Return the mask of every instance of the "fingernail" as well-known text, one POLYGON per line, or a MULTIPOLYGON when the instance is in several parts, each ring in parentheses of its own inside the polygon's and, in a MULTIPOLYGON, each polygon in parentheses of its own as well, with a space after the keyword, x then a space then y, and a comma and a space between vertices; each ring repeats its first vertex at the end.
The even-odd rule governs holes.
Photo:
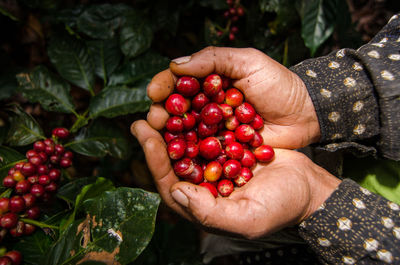
POLYGON ((187 197, 184 193, 177 189, 178 190, 173 191, 172 194, 171 194, 175 201, 179 203, 181 205, 185 207, 188 207, 189 203, 189 201, 187 197))
POLYGON ((175 62, 173 63, 180 65, 178 64, 183 64, 189 62, 191 60, 191 56, 183 56, 185 57, 180 57, 172 60, 172 62, 175 62))
POLYGON ((137 137, 136 126, 136 121, 132 123, 131 128, 131 132, 133 136, 137 137))

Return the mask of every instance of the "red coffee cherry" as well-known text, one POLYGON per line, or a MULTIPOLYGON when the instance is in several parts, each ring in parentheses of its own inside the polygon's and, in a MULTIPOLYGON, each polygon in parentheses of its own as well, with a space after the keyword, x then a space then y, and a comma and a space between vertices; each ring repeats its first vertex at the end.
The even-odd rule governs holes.
POLYGON ((26 206, 25 205, 25 201, 23 197, 18 195, 11 197, 9 201, 9 208, 10 212, 17 213, 24 211, 26 206))
POLYGON ((63 158, 67 158, 71 160, 72 160, 74 156, 72 152, 70 151, 65 151, 63 155, 62 156, 63 158))
POLYGON ((254 154, 257 160, 261 162, 268 162, 272 160, 274 156, 274 151, 272 147, 268 145, 262 145, 260 146, 254 150, 254 154))
POLYGON ((0 256, 0 265, 13 265, 13 261, 11 260, 12 259, 6 256, 2 256, 1 258, 0 256))
POLYGON ((25 223, 21 221, 18 221, 16 226, 13 228, 9 230, 9 232, 11 235, 11 236, 15 237, 19 237, 23 235, 24 235, 25 223))
POLYGON ((233 191, 234 190, 234 186, 231 180, 225 179, 223 179, 219 181, 217 187, 218 192, 224 197, 226 197, 230 195, 233 191))
POLYGON ((23 195, 23 200, 24 198, 26 208, 30 208, 30 207, 34 206, 34 205, 36 201, 36 197, 34 196, 30 193, 27 193, 23 195))
POLYGON ((197 133, 195 130, 191 130, 191 131, 186 132, 184 135, 185 140, 189 142, 193 142, 196 143, 198 142, 198 138, 197 133))
POLYGON ((182 118, 177 116, 173 116, 169 118, 168 119, 166 123, 166 129, 170 132, 175 134, 180 133, 183 131, 184 127, 182 118))
POLYGON ((27 180, 22 180, 18 182, 17 183, 15 186, 15 192, 18 194, 24 194, 28 192, 29 192, 31 185, 29 181, 27 180))
POLYGON ((27 178, 28 182, 32 185, 36 183, 38 183, 38 175, 34 175, 30 176, 27 178))
POLYGON ((240 161, 243 167, 247 167, 249 168, 253 167, 256 163, 256 158, 255 156, 250 150, 246 149, 245 148, 242 159, 240 161))
POLYGON ((237 177, 239 174, 241 170, 241 164, 240 162, 236 160, 231 159, 227 161, 226 161, 223 166, 223 173, 225 177, 229 179, 233 179, 237 177))
MULTIPOLYGON (((20 171, 24 176, 28 176, 32 175, 36 173, 36 166, 42 164, 41 163, 41 158, 38 156, 34 156, 29 159, 29 160, 33 160, 35 162, 33 163, 32 162, 28 162, 24 164, 20 171), (37 163, 36 165, 34 163, 36 163, 37 163)), ((16 181, 18 181, 16 176, 14 175, 16 181)), ((16 172, 18 172, 17 170, 16 172)))
POLYGON ((33 184, 30 190, 30 193, 37 198, 39 198, 43 197, 43 196, 45 192, 44 187, 42 185, 38 184, 33 184))
POLYGON ((25 224, 24 235, 30 235, 34 233, 36 229, 37 228, 33 225, 26 223, 25 224))
POLYGON ((263 138, 259 132, 255 130, 254 135, 253 139, 252 139, 248 142, 251 147, 256 148, 262 145, 263 143, 263 138))
POLYGON ((31 208, 26 211, 27 217, 30 219, 34 219, 34 220, 39 218, 40 216, 40 208, 37 206, 35 206, 31 208))
POLYGON ((174 139, 168 143, 167 147, 167 151, 170 158, 174 160, 176 160, 181 159, 184 155, 186 151, 186 141, 183 139, 182 139, 176 138, 178 139, 174 139))
POLYGON ((200 143, 199 148, 199 152, 201 156, 208 160, 212 160, 216 158, 221 152, 222 150, 222 146, 219 140, 215 137, 210 137, 203 139, 200 143))
POLYGON ((51 180, 49 176, 47 175, 40 175, 38 178, 38 183, 43 186, 45 186, 49 184, 51 180))
POLYGON ((211 125, 218 124, 223 118, 223 114, 221 109, 218 104, 214 103, 210 103, 203 107, 203 108, 200 114, 201 116, 201 120, 207 125, 211 125))
POLYGON ((0 215, 1 215, 9 211, 9 198, 2 197, 4 198, 0 198, 0 215))
POLYGON ((217 133, 218 129, 218 125, 216 124, 211 125, 207 125, 203 122, 201 121, 198 125, 197 130, 198 136, 201 138, 205 138, 211 136, 212 136, 217 133))
POLYGON ((50 182, 49 184, 44 187, 45 191, 49 193, 55 193, 58 189, 58 185, 54 182, 50 182))
POLYGON ((26 158, 29 159, 31 157, 36 156, 39 154, 34 150, 28 150, 26 153, 26 158))
POLYGON ((60 163, 59 162, 60 167, 65 168, 67 168, 71 166, 72 164, 72 163, 71 159, 66 158, 62 157, 64 158, 61 158, 60 163))
POLYGON ((234 179, 234 184, 235 182, 236 186, 240 187, 248 183, 251 178, 253 177, 253 173, 252 172, 249 168, 245 167, 242 167, 240 172, 238 176, 234 179))
POLYGON ((176 83, 176 90, 181 94, 186 97, 191 97, 197 94, 200 89, 200 85, 197 79, 193 77, 187 76, 183 76, 179 78, 176 83))
POLYGON ((211 98, 211 101, 216 103, 218 104, 222 104, 224 102, 225 98, 225 92, 221 89, 218 93, 211 98))
POLYGON ((207 181, 212 182, 214 182, 220 179, 220 176, 221 178, 223 168, 222 168, 221 164, 216 161, 212 161, 208 163, 204 171, 204 177, 207 181))
POLYGON ((243 103, 244 97, 242 93, 237 89, 235 88, 230 88, 232 89, 228 89, 225 94, 225 103, 229 105, 234 108, 239 106, 243 103))
POLYGON ((262 118, 259 114, 256 114, 253 120, 250 124, 250 126, 251 126, 256 130, 258 130, 262 128, 264 124, 264 122, 262 118))
POLYGON ((225 120, 233 116, 233 110, 231 106, 227 104, 223 103, 224 104, 220 104, 219 107, 221 108, 223 117, 225 120))
POLYGON ((191 174, 182 176, 184 180, 190 182, 194 184, 198 184, 204 181, 203 173, 204 174, 202 167, 199 165, 195 164, 194 167, 194 168, 191 174))
POLYGON ((199 147, 195 142, 187 141, 186 144, 185 156, 191 158, 196 158, 199 153, 199 147))
POLYGON ((191 174, 193 171, 195 166, 193 162, 190 158, 184 158, 175 162, 173 168, 176 175, 182 177, 191 174))
POLYGON ((22 255, 19 251, 13 250, 11 251, 9 251, 3 255, 7 257, 8 257, 12 260, 12 264, 15 265, 19 265, 22 261, 22 255))
POLYGON ((251 123, 254 119, 256 115, 256 112, 252 105, 246 102, 244 102, 235 109, 235 115, 241 123, 251 123))
POLYGON ((178 138, 183 139, 184 139, 184 135, 182 133, 174 134, 170 132, 166 131, 164 134, 164 139, 166 143, 168 143, 174 139, 178 138))
POLYGON ((13 176, 8 176, 10 175, 6 176, 3 180, 3 186, 7 188, 13 188, 16 184, 17 183, 14 179, 13 176))
POLYGON ((212 97, 213 96, 217 95, 222 89, 222 80, 220 76, 216 74, 212 74, 208 76, 207 76, 204 81, 203 86, 204 93, 208 96, 212 97))
POLYGON ((244 151, 242 144, 241 144, 237 142, 234 142, 226 146, 225 151, 226 151, 226 155, 231 159, 239 160, 243 157, 244 151))
POLYGON ((0 222, 1 227, 8 229, 14 228, 17 224, 18 220, 18 215, 14 213, 10 212, 8 212, 1 217, 0 222))
POLYGON ((36 170, 37 174, 44 175, 42 174, 47 174, 49 171, 48 167, 45 165, 41 165, 37 166, 36 170))
POLYGON ((207 182, 203 182, 199 184, 199 185, 208 189, 212 195, 216 198, 218 197, 218 192, 215 186, 207 182))
POLYGON ((34 150, 36 150, 38 152, 43 152, 45 149, 45 145, 43 141, 36 141, 33 145, 34 150))
POLYGON ((190 107, 190 104, 182 95, 178 94, 174 93, 176 94, 171 94, 167 99, 165 103, 165 107, 168 112, 174 115, 179 116, 183 115, 190 107))
POLYGON ((192 129, 193 129, 196 124, 196 119, 194 115, 190 113, 185 113, 182 118, 183 124, 183 126, 184 130, 188 131, 192 129))
POLYGON ((204 106, 210 102, 210 100, 205 94, 201 92, 202 93, 197 94, 192 100, 191 105, 194 111, 200 112, 204 106))
POLYGON ((250 125, 246 124, 242 124, 238 126, 235 131, 235 136, 238 141, 243 142, 248 142, 254 138, 255 131, 250 125))
POLYGON ((54 128, 52 132, 52 135, 55 137, 59 137, 57 138, 63 139, 68 138, 69 134, 69 130, 65 128, 61 127, 57 127, 59 128, 54 128))
POLYGON ((61 175, 61 171, 58 169, 51 169, 48 174, 48 175, 52 181, 59 181, 61 175))

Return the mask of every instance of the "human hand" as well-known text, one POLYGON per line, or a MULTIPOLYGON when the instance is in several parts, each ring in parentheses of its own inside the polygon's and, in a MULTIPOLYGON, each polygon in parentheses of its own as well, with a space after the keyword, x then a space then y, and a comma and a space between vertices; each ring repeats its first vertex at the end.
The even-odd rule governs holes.
POLYGON ((296 151, 280 149, 275 149, 275 159, 269 163, 258 163, 253 170, 254 176, 247 184, 234 190, 229 197, 221 197, 215 198, 206 188, 186 182, 179 181, 172 168, 162 136, 144 120, 134 122, 131 128, 132 132, 137 138, 144 150, 149 168, 153 176, 158 190, 165 203, 174 210, 191 221, 199 223, 205 227, 231 233, 238 234, 247 238, 252 239, 264 236, 288 226, 297 224, 312 214, 330 195, 341 181, 315 164, 303 154, 296 151))
POLYGON ((304 83, 297 75, 258 50, 249 48, 244 49, 208 47, 189 57, 181 57, 171 62, 170 69, 163 71, 154 77, 148 87, 148 94, 154 103, 150 109, 147 120, 152 127, 158 130, 163 128, 169 116, 161 103, 171 94, 178 76, 187 75, 202 78, 212 73, 216 73, 231 78, 234 86, 243 92, 247 101, 253 105, 258 113, 264 118, 265 126, 260 132, 264 139, 264 143, 274 147, 294 149, 306 146, 319 140, 320 132, 317 116, 312 102, 304 83))

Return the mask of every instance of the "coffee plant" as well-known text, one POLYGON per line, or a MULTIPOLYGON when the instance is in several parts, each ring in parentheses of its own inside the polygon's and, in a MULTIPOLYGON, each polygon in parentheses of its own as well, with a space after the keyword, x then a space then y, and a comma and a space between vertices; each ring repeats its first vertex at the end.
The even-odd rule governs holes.
MULTIPOLYGON (((19 0, 0 2, 0 24, 3 28, 0 45, 0 264, 201 264, 198 249, 198 230, 160 205, 160 198, 152 184, 141 149, 129 132, 130 123, 138 119, 144 119, 151 103, 146 94, 146 87, 153 75, 168 67, 169 59, 190 54, 209 45, 258 48, 288 67, 311 56, 323 55, 338 47, 357 47, 370 36, 368 32, 356 33, 346 1, 302 0, 215 0, 185 1, 177 0, 127 1, 19 0)), ((238 163, 238 151, 244 168, 251 167, 258 155, 232 144, 229 155, 238 163)), ((193 98, 194 104, 203 104, 204 99, 198 91, 188 96, 184 90, 179 93, 193 98)), ((229 104, 220 104, 229 126, 235 126, 235 120, 229 118, 229 104)), ((217 137, 229 139, 233 135, 226 131, 217 137)), ((193 154, 198 151, 194 145, 184 143, 193 154)), ((185 136, 192 139, 203 135, 191 134, 188 129, 185 136)), ((173 138, 172 133, 163 135, 167 142, 173 138)), ((250 126, 257 129, 257 115, 250 126)), ((251 171, 242 173, 249 182, 251 171)), ((171 119, 169 127, 173 133, 175 124, 171 119)), ((191 115, 185 115, 185 123, 190 123, 191 115)), ((385 13, 389 18, 391 8, 386 6, 385 13)))

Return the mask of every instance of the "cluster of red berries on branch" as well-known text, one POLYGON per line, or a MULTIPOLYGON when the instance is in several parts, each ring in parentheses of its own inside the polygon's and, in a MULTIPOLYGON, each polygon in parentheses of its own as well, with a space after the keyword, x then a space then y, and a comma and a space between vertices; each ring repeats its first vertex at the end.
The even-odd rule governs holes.
MULTIPOLYGON (((31 234, 35 231, 36 227, 26 221, 20 220, 24 218, 34 220, 39 218, 41 211, 38 202, 48 202, 57 191, 61 175, 61 169, 70 167, 72 164, 73 152, 65 150, 62 144, 58 143, 58 139, 66 139, 69 135, 69 131, 65 128, 55 128, 52 132, 52 138, 36 141, 33 145, 33 149, 26 151, 26 161, 19 162, 9 169, 8 174, 3 180, 3 186, 7 188, 11 189, 10 196, 0 198, 0 242, 8 233, 14 237, 18 237, 31 234)), ((13 260, 12 265, 20 264, 13 260)), ((0 259, 8 259, 3 257, 0 259)))
POLYGON ((236 23, 239 19, 241 17, 245 14, 245 11, 243 7, 238 0, 226 0, 227 5, 228 3, 229 9, 225 10, 223 14, 224 18, 228 20, 229 32, 229 33, 228 37, 230 41, 234 41, 236 37, 236 35, 239 31, 239 29, 236 24, 236 23))
POLYGON ((9 251, 2 256, 0 258, 0 265, 17 265, 21 264, 22 260, 22 254, 18 251, 14 250, 10 250, 12 251, 9 251))
POLYGON ((215 197, 219 194, 223 196, 229 196, 235 186, 240 187, 244 185, 253 177, 252 169, 259 162, 270 162, 274 156, 274 150, 268 145, 263 145, 263 138, 258 131, 263 127, 264 121, 251 104, 245 101, 244 96, 239 90, 231 86, 231 82, 228 78, 215 74, 211 74, 202 81, 202 87, 196 78, 188 76, 182 76, 177 80, 174 93, 169 96, 165 102, 165 108, 170 114, 165 126, 164 139, 167 144, 167 152, 172 161, 175 174, 182 179, 208 188, 215 197))

